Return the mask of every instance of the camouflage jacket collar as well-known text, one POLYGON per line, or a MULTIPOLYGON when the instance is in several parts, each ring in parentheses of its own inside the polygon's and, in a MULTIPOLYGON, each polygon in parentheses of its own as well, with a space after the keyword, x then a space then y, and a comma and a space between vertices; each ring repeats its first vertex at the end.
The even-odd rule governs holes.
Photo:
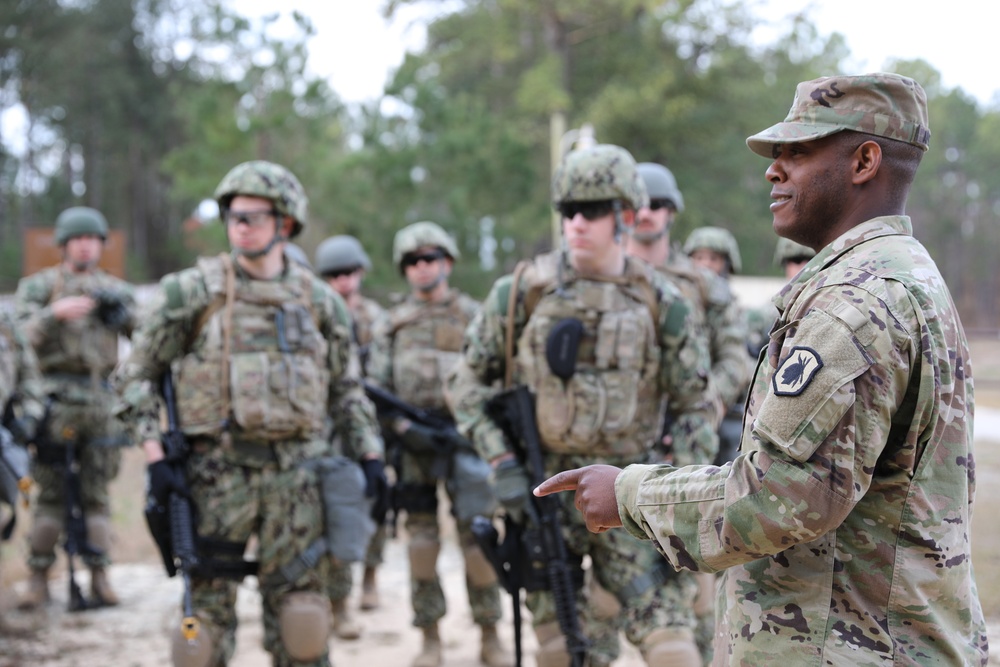
POLYGON ((794 278, 771 300, 783 318, 786 308, 797 299, 806 286, 812 283, 815 276, 860 245, 873 239, 892 235, 912 236, 912 224, 908 216, 881 216, 867 221, 850 229, 818 252, 794 278))

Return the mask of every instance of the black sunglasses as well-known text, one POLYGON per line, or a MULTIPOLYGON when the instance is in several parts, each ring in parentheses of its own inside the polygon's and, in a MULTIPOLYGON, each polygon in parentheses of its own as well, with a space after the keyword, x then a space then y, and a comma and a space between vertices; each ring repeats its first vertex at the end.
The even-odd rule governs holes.
POLYGON ((415 266, 420 262, 432 263, 442 259, 447 255, 444 251, 439 249, 419 254, 412 253, 404 255, 401 261, 403 268, 415 266))
POLYGON ((572 219, 578 214, 582 215, 587 221, 593 221, 608 215, 614 211, 614 200, 602 200, 600 201, 570 202, 565 202, 558 205, 557 209, 561 216, 566 219, 572 219))
POLYGON ((351 275, 359 271, 362 268, 359 266, 353 267, 333 270, 325 272, 323 276, 327 278, 338 278, 347 275, 351 275))
POLYGON ((649 205, 649 209, 653 211, 659 210, 665 208, 673 210, 676 209, 672 201, 668 199, 651 199, 649 205))

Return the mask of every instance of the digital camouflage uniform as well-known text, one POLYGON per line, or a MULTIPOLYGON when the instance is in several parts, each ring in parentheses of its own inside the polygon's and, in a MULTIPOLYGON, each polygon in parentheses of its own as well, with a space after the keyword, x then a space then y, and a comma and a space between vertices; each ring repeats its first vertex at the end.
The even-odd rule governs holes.
MULTIPOLYGON (((7 311, 0 309, 0 413, 11 405, 11 416, 31 431, 41 421, 44 410, 42 400, 42 382, 37 359, 33 349, 15 325, 13 318, 7 311)), ((29 480, 31 476, 23 477, 15 474, 19 469, 21 474, 27 473, 28 455, 23 449, 27 443, 14 441, 14 436, 32 435, 18 433, 13 423, 6 422, 0 429, 4 429, 5 447, 19 448, 7 455, 17 457, 17 461, 0 462, 0 540, 8 539, 13 528, 18 496, 28 490, 18 483, 29 480), (8 425, 14 430, 14 434, 5 430, 8 425)))
MULTIPOLYGON (((393 392, 411 405, 437 413, 450 421, 451 415, 445 402, 443 385, 445 376, 460 354, 464 330, 480 306, 474 299, 452 288, 444 300, 429 303, 411 295, 390 310, 387 325, 376 330, 368 363, 369 380, 393 392)), ((438 481, 430 471, 435 456, 415 453, 403 445, 396 493, 407 494, 409 490, 425 499, 419 508, 406 511, 406 526, 411 551, 417 546, 431 546, 432 550, 439 548, 440 536, 436 498, 438 481)), ((457 521, 459 541, 466 567, 466 586, 474 622, 482 627, 495 625, 501 617, 498 582, 495 575, 475 541, 470 518, 457 521)), ((414 613, 413 626, 425 628, 435 625, 446 613, 445 598, 435 566, 432 572, 411 572, 411 599, 414 613)), ((446 482, 445 487, 454 508, 456 499, 451 484, 446 482)))
MULTIPOLYGON (((320 558, 316 567, 300 566, 299 558, 324 532, 324 511, 313 459, 328 454, 327 429, 331 417, 348 456, 356 460, 369 453, 383 454, 373 411, 359 384, 357 355, 351 340, 351 319, 343 300, 313 273, 292 260, 275 279, 257 280, 243 271, 234 254, 200 259, 196 266, 164 277, 136 336, 134 350, 119 379, 123 412, 132 419, 139 442, 160 438, 160 400, 155 388, 164 371, 173 371, 179 425, 192 449, 186 463, 186 476, 195 510, 200 558, 219 556, 210 544, 245 545, 252 534, 257 536, 257 576, 263 600, 264 645, 276 667, 319 667, 328 665, 329 601, 324 590, 328 560, 320 558)), ((220 577, 207 578, 195 575, 192 580, 193 607, 206 639, 204 645, 186 643, 175 634, 174 664, 192 664, 190 655, 209 647, 209 663, 225 666, 235 649, 237 581, 220 577)), ((275 239, 284 216, 294 219, 293 237, 305 223, 306 198, 295 176, 279 165, 258 160, 236 166, 220 183, 215 196, 223 210, 235 195, 269 198, 277 211, 275 239)))
POLYGON ((79 466, 82 503, 87 525, 88 539, 101 553, 80 555, 87 567, 103 569, 110 563, 109 550, 111 546, 109 484, 119 471, 122 445, 127 444, 123 426, 113 414, 115 395, 108 380, 119 359, 119 334, 130 335, 134 322, 134 297, 131 285, 96 268, 79 274, 59 264, 20 280, 15 297, 16 316, 23 333, 35 350, 43 377, 42 394, 52 397, 43 434, 39 433, 32 474, 40 489, 34 511, 28 565, 35 572, 46 572, 56 560, 55 548, 58 532, 64 521, 66 507, 64 472, 66 446, 74 445, 79 466), (53 316, 50 304, 63 297, 94 296, 103 291, 117 296, 130 313, 120 330, 114 330, 100 320, 97 309, 77 320, 60 321, 53 316))
MULTIPOLYGON (((525 384, 534 392, 547 476, 568 468, 599 462, 621 465, 648 460, 651 444, 659 438, 667 398, 676 414, 685 416, 686 427, 674 432, 676 447, 685 451, 713 450, 714 408, 705 399, 709 360, 704 334, 692 325, 691 306, 671 283, 642 261, 626 258, 624 277, 597 279, 577 276, 559 251, 535 258, 518 281, 514 328, 516 341, 512 383, 525 384), (567 317, 578 317, 584 325, 574 376, 566 383, 552 375, 545 358, 545 343, 554 324, 567 317), (528 319, 525 304, 529 296, 534 305, 528 319)), ((591 535, 566 496, 564 532, 569 550, 580 557, 589 553, 595 577, 602 587, 616 596, 624 611, 617 619, 629 640, 640 647, 657 631, 690 634, 695 626, 691 606, 697 587, 692 577, 676 577, 648 540, 637 542, 613 531, 591 535)), ((507 311, 513 279, 509 275, 497 281, 466 333, 463 356, 448 384, 459 429, 471 436, 484 459, 491 460, 510 451, 501 430, 484 415, 484 403, 498 392, 506 370, 507 311)), ((553 627, 556 606, 550 591, 528 594, 534 627, 553 627)), ((591 665, 610 665, 619 651, 616 631, 613 640, 594 644, 588 653, 591 665)), ((595 619, 581 589, 579 608, 584 618, 584 635, 606 634, 607 619, 595 619)))
MULTIPOLYGON (((946 284, 925 248, 913 236, 908 216, 879 216, 853 227, 825 246, 773 300, 780 314, 753 378, 740 457, 725 467, 630 466, 615 481, 620 517, 634 535, 654 539, 675 566, 723 573, 718 607, 721 611, 714 664, 877 665, 988 664, 987 634, 971 561, 971 514, 975 492, 973 437, 974 396, 968 343, 946 284)), ((917 83, 895 74, 823 78, 800 84, 787 120, 747 139, 753 152, 770 158, 775 143, 810 141, 847 128, 927 149, 926 98, 917 83)))

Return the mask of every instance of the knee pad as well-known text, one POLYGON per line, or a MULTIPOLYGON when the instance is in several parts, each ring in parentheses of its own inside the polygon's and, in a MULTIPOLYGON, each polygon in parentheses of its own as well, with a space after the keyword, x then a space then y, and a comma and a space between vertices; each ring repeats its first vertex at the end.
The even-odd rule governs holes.
POLYGON ((648 667, 701 667, 702 659, 695 642, 693 632, 686 628, 661 628, 653 631, 642 643, 641 652, 648 667))
POLYGON ((331 617, 330 605, 327 598, 319 593, 299 591, 288 594, 284 597, 278 620, 281 642, 289 656, 295 661, 310 662, 318 660, 326 653, 331 617))
POLYGON ((570 667, 571 660, 566 646, 566 642, 557 622, 551 622, 539 625, 534 629, 538 643, 538 647, 535 657, 536 667, 570 667))
POLYGON ((100 515, 86 518, 87 537, 90 544, 106 554, 110 551, 112 540, 112 534, 111 523, 108 517, 100 515))
POLYGON ((171 655, 173 667, 208 667, 217 661, 216 652, 218 648, 212 626, 202 621, 199 628, 198 636, 193 641, 185 638, 179 625, 173 632, 171 639, 171 655))
POLYGON ((39 554, 46 554, 53 551, 58 541, 62 528, 62 521, 54 517, 43 514, 35 515, 29 539, 30 550, 34 553, 39 554))
POLYGON ((595 577, 590 577, 588 584, 588 601, 594 618, 600 621, 615 618, 621 613, 622 607, 618 599, 609 591, 598 583, 595 577))
POLYGON ((697 573, 695 576, 698 583, 698 592, 693 604, 692 609, 696 617, 702 617, 711 614, 714 608, 715 595, 716 575, 712 573, 697 573))
POLYGON ((494 569, 478 546, 477 545, 463 547, 463 555, 468 579, 472 587, 479 588, 484 588, 497 583, 497 576, 494 569))
POLYGON ((440 550, 440 540, 418 533, 411 536, 408 547, 411 575, 416 580, 429 581, 436 578, 436 563, 440 550))

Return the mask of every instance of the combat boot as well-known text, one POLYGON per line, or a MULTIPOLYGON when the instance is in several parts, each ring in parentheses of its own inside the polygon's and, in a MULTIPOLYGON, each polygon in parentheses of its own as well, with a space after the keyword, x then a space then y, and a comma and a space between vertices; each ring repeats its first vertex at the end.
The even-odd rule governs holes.
POLYGON ((376 583, 376 568, 372 566, 365 566, 362 587, 362 593, 359 607, 363 610, 373 610, 379 607, 379 598, 376 583))
POLYGON ((411 667, 440 667, 442 664, 442 646, 437 624, 423 628, 423 645, 421 651, 412 663, 411 667))
POLYGON ((345 599, 332 601, 332 618, 333 632, 338 638, 346 640, 353 640, 358 639, 361 635, 362 630, 360 625, 353 616, 350 611, 345 599))
POLYGON ((511 667, 513 663, 512 657, 505 649, 498 635, 496 626, 492 624, 482 626, 482 632, 480 658, 481 662, 490 667, 511 667))
POLYGON ((94 601, 101 606, 116 606, 120 602, 119 598, 112 588, 105 569, 101 567, 96 567, 91 569, 91 594, 94 601))
POLYGON ((48 587, 48 569, 33 569, 28 582, 28 587, 26 591, 20 598, 18 602, 18 608, 22 610, 34 610, 48 603, 51 599, 48 587))

